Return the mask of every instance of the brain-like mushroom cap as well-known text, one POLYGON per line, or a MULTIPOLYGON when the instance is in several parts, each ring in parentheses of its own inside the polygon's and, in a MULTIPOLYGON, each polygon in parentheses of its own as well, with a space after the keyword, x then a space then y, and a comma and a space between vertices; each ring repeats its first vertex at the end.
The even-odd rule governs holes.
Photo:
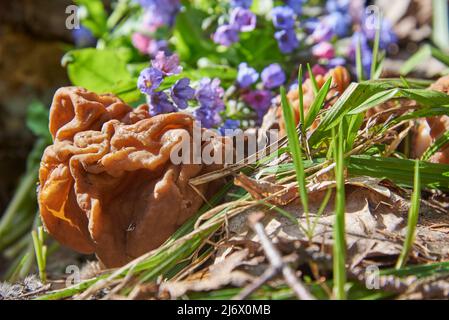
MULTIPOLYGON (((95 253, 108 268, 120 266, 148 251, 160 246, 175 230, 198 210, 204 201, 200 193, 207 195, 215 187, 204 183, 194 189, 187 182, 194 177, 217 169, 222 165, 186 164, 172 164, 170 154, 187 137, 191 137, 196 124, 190 115, 182 113, 172 113, 151 117, 148 112, 148 106, 144 105, 134 110, 112 95, 97 95, 80 88, 71 87, 60 89, 56 92, 50 112, 50 131, 55 142, 44 151, 39 174, 40 185, 38 198, 41 216, 47 231, 61 243, 83 253, 95 253)), ((217 136, 212 149, 224 148, 224 139, 217 136)))

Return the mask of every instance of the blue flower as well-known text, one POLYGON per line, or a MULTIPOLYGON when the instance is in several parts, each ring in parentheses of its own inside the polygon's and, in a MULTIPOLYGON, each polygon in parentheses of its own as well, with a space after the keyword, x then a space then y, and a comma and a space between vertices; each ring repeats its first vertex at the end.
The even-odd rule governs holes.
POLYGON ((248 93, 243 96, 243 101, 244 101, 253 108, 257 115, 257 122, 258 124, 262 123, 263 118, 267 111, 271 105, 272 97, 272 93, 267 90, 256 90, 248 93))
POLYGON ((279 48, 282 53, 290 53, 299 46, 299 43, 295 32, 294 29, 286 29, 275 32, 275 37, 278 43, 279 48))
POLYGON ((256 23, 257 19, 255 14, 249 10, 239 7, 232 10, 230 16, 230 23, 233 27, 241 32, 248 32, 254 30, 256 26, 256 23))
POLYGON ((330 26, 324 21, 320 21, 311 35, 312 40, 316 43, 318 43, 324 41, 330 41, 334 35, 334 32, 330 26))
POLYGON ((97 40, 89 29, 83 26, 79 26, 81 27, 72 31, 72 35, 75 45, 79 48, 92 47, 96 45, 97 40))
POLYGON ((335 32, 334 33, 340 37, 344 37, 348 35, 348 32, 352 24, 352 19, 350 15, 346 13, 338 12, 340 11, 336 11, 331 13, 323 18, 323 22, 331 29, 335 32))
POLYGON ((370 78, 370 73, 372 58, 372 51, 369 45, 368 40, 366 36, 363 32, 358 31, 353 34, 349 54, 349 56, 355 63, 356 59, 356 52, 358 44, 360 43, 361 52, 363 69, 365 78, 370 78))
POLYGON ((338 66, 342 66, 346 64, 346 60, 342 57, 335 57, 335 58, 328 60, 327 65, 328 68, 334 68, 338 66))
POLYGON ((230 3, 231 7, 235 8, 236 7, 240 7, 248 9, 252 4, 252 0, 231 0, 230 3))
MULTIPOLYGON (((381 22, 379 44, 380 48, 385 49, 391 44, 395 44, 398 40, 397 36, 393 30, 392 26, 389 20, 383 19, 381 22)), ((365 22, 363 24, 363 31, 368 39, 369 40, 374 40, 377 28, 378 22, 373 19, 377 18, 373 15, 372 15, 365 18, 365 22)))
POLYGON ((148 26, 159 27, 166 25, 171 27, 174 23, 176 16, 180 9, 180 0, 139 0, 139 2, 145 10, 145 21, 148 26))
POLYGON ((138 80, 138 87, 142 93, 149 95, 151 95, 154 91, 156 89, 159 87, 162 81, 164 76, 162 72, 159 70, 155 68, 150 67, 145 69, 141 72, 139 77, 138 80))
POLYGON ((280 86, 286 81, 286 77, 284 72, 279 64, 272 64, 268 66, 262 71, 261 76, 264 86, 268 89, 272 89, 276 88, 280 86))
POLYGON ((175 112, 176 110, 175 106, 169 101, 167 94, 162 91, 158 91, 160 92, 153 92, 150 96, 150 101, 149 112, 151 116, 154 116, 160 114, 175 112))
POLYGON ((234 130, 239 128, 240 126, 240 121, 238 120, 227 119, 219 129, 221 134, 224 136, 225 135, 229 135, 230 132, 232 134, 234 130))
POLYGON ((339 11, 344 13, 349 11, 350 1, 351 0, 327 0, 326 4, 326 8, 327 12, 331 13, 334 12, 339 11))
POLYGON ((213 34, 213 39, 215 43, 228 47, 239 40, 238 31, 234 26, 230 25, 222 25, 217 28, 217 29, 214 35, 213 34))
POLYGON ((255 69, 248 66, 247 63, 241 63, 238 68, 237 83, 238 83, 240 87, 245 88, 249 87, 257 81, 259 77, 259 75, 255 69))
POLYGON ((222 120, 217 110, 211 109, 204 107, 200 107, 194 111, 194 115, 196 119, 200 121, 202 126, 205 128, 211 128, 216 126, 221 123, 222 120))
POLYGON ((286 0, 286 5, 292 9, 297 15, 300 15, 302 12, 302 6, 304 2, 304 0, 286 0))
POLYGON ((178 108, 182 109, 186 109, 188 105, 188 100, 194 99, 193 98, 195 94, 195 90, 189 86, 190 82, 191 81, 187 78, 182 78, 175 83, 171 89, 171 93, 170 94, 172 98, 172 99, 178 108))
POLYGON ((271 14, 273 21, 274 26, 279 29, 289 29, 294 27, 295 21, 295 14, 293 10, 289 7, 287 6, 279 6, 272 9, 271 14))
POLYGON ((320 23, 320 20, 317 18, 311 18, 301 21, 301 26, 308 34, 313 33, 320 23))
POLYGON ((220 80, 216 79, 212 80, 208 78, 203 78, 200 82, 195 95, 201 107, 208 109, 212 109, 220 111, 224 109, 224 103, 222 99, 224 93, 224 89, 220 85, 220 80))

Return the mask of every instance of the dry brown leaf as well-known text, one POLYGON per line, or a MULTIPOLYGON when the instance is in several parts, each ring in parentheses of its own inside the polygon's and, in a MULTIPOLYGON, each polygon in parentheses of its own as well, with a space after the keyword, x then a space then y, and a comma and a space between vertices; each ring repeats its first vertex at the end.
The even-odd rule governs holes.
POLYGON ((244 249, 231 254, 222 260, 210 266, 208 272, 199 279, 191 280, 194 275, 189 279, 182 281, 169 281, 161 284, 160 291, 168 291, 172 299, 180 297, 190 291, 194 291, 199 292, 215 290, 228 285, 232 285, 240 287, 253 279, 253 277, 242 271, 236 270, 239 266, 243 265, 248 256, 248 250, 244 249))

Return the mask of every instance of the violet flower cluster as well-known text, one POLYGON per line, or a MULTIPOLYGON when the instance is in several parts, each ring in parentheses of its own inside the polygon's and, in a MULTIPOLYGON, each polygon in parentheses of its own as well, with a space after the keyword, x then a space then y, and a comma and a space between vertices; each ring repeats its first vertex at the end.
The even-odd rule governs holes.
POLYGON ((302 11, 302 0, 290 0, 286 2, 286 6, 278 6, 272 9, 271 13, 272 21, 274 26, 277 30, 274 36, 278 43, 279 48, 282 53, 291 53, 299 46, 299 42, 296 34, 295 27, 295 22, 297 17, 302 11))
POLYGON ((229 16, 229 22, 219 26, 213 36, 213 41, 218 44, 228 47, 234 43, 239 41, 239 33, 244 32, 250 32, 254 30, 257 22, 257 18, 255 14, 249 10, 250 5, 251 7, 252 0, 240 1, 233 0, 231 3, 231 10, 229 16))
POLYGON ((168 51, 168 42, 164 39, 160 39, 155 35, 159 29, 165 27, 172 27, 175 21, 176 16, 181 7, 180 0, 135 0, 141 5, 144 10, 143 22, 140 32, 135 32, 132 36, 132 42, 135 48, 139 50, 142 54, 153 56, 155 56, 158 51, 168 51))
POLYGON ((260 75, 257 71, 246 63, 241 63, 239 66, 236 82, 237 86, 243 91, 242 100, 254 110, 257 116, 257 121, 260 125, 263 117, 271 105, 273 95, 271 90, 275 89, 285 83, 286 79, 286 75, 279 64, 272 64, 263 69, 260 75), (259 77, 262 81, 262 88, 251 90, 248 89, 258 81, 259 77))
POLYGON ((188 101, 193 99, 195 93, 194 89, 190 87, 190 80, 187 78, 182 78, 176 81, 176 83, 170 88, 170 97, 163 91, 157 91, 165 77, 178 74, 183 70, 179 65, 179 57, 175 54, 168 56, 163 51, 159 51, 153 61, 152 59, 151 67, 144 69, 139 76, 137 85, 141 92, 147 95, 149 102, 150 114, 154 116, 158 114, 174 112, 180 109, 186 109, 188 105, 188 101))
POLYGON ((376 32, 376 28, 380 27, 380 47, 385 50, 390 44, 395 43, 397 39, 388 20, 382 20, 380 26, 376 26, 378 17, 375 15, 366 15, 364 1, 336 0, 327 0, 325 7, 326 14, 318 18, 314 18, 303 22, 302 24, 306 32, 310 34, 309 38, 313 44, 312 53, 314 57, 330 68, 347 63, 345 59, 337 54, 333 44, 333 39, 343 38, 349 36, 351 31, 356 30, 352 35, 352 39, 347 52, 344 54, 355 64, 356 49, 360 42, 362 57, 362 62, 365 76, 369 78, 372 58, 372 50, 368 42, 374 40, 376 32))
POLYGON ((148 97, 150 113, 152 116, 160 114, 174 112, 186 109, 189 105, 189 101, 195 99, 197 100, 199 107, 194 110, 194 114, 201 123, 203 127, 210 128, 218 126, 222 121, 220 114, 225 109, 225 105, 223 101, 224 90, 220 85, 220 79, 215 79, 203 78, 199 83, 196 92, 190 85, 190 79, 184 78, 177 80, 167 93, 162 90, 158 90, 166 77, 181 74, 182 68, 179 64, 179 58, 176 54, 168 55, 161 50, 152 61, 150 67, 143 70, 140 74, 137 85, 141 92, 148 97))

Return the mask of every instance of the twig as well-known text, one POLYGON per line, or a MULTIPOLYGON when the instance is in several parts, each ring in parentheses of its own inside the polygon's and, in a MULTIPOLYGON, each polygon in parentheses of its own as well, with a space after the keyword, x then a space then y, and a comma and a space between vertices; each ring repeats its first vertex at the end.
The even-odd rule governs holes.
POLYGON ((263 274, 254 281, 247 286, 236 296, 231 300, 243 300, 247 298, 253 293, 257 290, 268 281, 280 272, 275 267, 270 267, 265 270, 263 274))
POLYGON ((273 269, 277 272, 281 272, 286 282, 293 290, 298 298, 302 300, 315 300, 315 299, 308 290, 296 276, 291 268, 286 264, 284 262, 281 255, 266 234, 263 224, 259 222, 260 215, 256 214, 257 215, 250 216, 250 223, 252 227, 258 236, 267 258, 269 261, 273 269))

